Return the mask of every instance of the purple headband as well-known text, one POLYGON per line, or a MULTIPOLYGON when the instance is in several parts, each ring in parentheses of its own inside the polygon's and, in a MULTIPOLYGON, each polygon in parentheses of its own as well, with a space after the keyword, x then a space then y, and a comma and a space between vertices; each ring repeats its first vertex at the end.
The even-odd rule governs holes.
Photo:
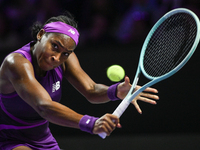
POLYGON ((44 32, 52 32, 61 33, 69 36, 75 41, 76 45, 78 44, 79 34, 76 28, 73 27, 65 23, 61 22, 52 22, 47 24, 42 28, 46 31, 44 32))

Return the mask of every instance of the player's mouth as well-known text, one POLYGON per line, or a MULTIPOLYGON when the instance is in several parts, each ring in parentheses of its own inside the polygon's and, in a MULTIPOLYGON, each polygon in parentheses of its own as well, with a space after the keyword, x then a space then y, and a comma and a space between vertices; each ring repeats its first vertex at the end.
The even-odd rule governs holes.
POLYGON ((49 64, 46 60, 46 64, 49 65, 47 66, 53 69, 54 67, 50 62, 49 64))

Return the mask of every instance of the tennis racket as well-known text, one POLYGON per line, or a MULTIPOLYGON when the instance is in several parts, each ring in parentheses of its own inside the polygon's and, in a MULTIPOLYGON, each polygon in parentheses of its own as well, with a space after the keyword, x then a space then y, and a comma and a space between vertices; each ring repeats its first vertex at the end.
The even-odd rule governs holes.
MULTIPOLYGON (((149 87, 173 75, 185 65, 188 61, 194 52, 199 42, 200 36, 199 20, 197 16, 190 10, 183 8, 177 8, 167 13, 157 21, 148 34, 144 42, 140 55, 139 62, 135 77, 133 81, 132 86, 128 93, 112 114, 120 117, 135 97, 144 90, 149 87), (148 83, 144 84, 141 88, 136 91, 134 90, 137 84, 141 73, 148 79, 150 80, 148 83)), ((106 137, 106 133, 103 132, 98 135, 104 139, 106 137)))

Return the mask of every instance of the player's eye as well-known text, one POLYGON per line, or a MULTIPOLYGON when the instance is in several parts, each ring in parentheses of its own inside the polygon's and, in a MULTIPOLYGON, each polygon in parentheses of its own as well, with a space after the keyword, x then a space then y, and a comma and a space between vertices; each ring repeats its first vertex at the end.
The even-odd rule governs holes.
POLYGON ((62 54, 67 57, 69 56, 69 53, 65 52, 62 54))
POLYGON ((58 49, 58 45, 54 43, 52 43, 53 48, 58 49))

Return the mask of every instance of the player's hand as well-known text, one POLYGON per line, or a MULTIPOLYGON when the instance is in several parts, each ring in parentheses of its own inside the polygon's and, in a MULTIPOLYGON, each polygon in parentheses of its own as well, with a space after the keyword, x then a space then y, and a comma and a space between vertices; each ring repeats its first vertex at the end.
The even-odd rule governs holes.
POLYGON ((126 76, 124 79, 124 82, 120 83, 117 88, 117 97, 120 99, 124 99, 125 97, 128 93, 131 87, 130 81, 129 77, 126 76))
MULTIPOLYGON (((156 94, 158 93, 157 89, 153 88, 146 88, 146 89, 133 99, 131 103, 135 106, 136 109, 141 115, 142 111, 139 106, 137 102, 138 100, 152 104, 156 104, 156 101, 154 101, 159 99, 159 98, 156 94)), ((126 75, 125 80, 123 83, 119 84, 117 91, 117 97, 121 99, 124 99, 131 87, 129 76, 128 78, 126 75)), ((142 86, 136 86, 136 89, 134 90, 137 90, 142 86)))
POLYGON ((121 126, 119 122, 119 118, 117 116, 110 114, 106 114, 100 118, 96 120, 93 130, 94 135, 95 134, 98 134, 104 132, 107 134, 108 137, 116 127, 119 128, 121 128, 121 126))
MULTIPOLYGON (((154 94, 158 93, 157 89, 153 88, 146 88, 146 89, 133 99, 131 103, 135 106, 136 110, 141 114, 142 114, 142 111, 139 106, 137 102, 137 100, 138 100, 152 104, 157 104, 155 100, 159 100, 159 96, 158 96, 154 94)), ((137 85, 136 90, 140 88, 140 86, 138 86, 137 85)))

